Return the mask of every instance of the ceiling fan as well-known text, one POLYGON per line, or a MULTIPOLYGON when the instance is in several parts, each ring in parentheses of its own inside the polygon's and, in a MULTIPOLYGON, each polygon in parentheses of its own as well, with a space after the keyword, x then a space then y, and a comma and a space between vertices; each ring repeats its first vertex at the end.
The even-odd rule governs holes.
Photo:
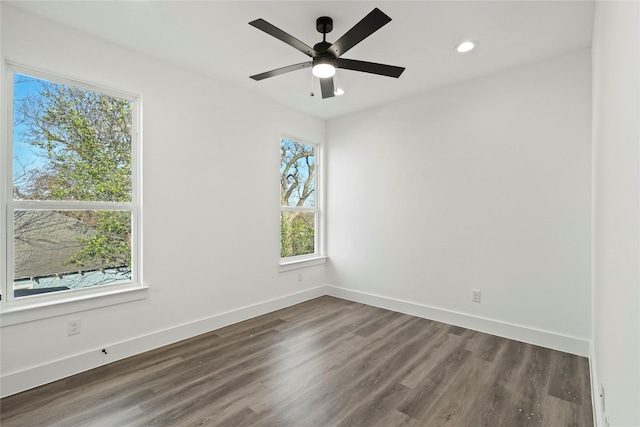
POLYGON ((333 19, 325 16, 317 18, 316 25, 317 31, 323 34, 323 41, 316 44, 312 48, 299 40, 262 19, 258 19, 248 23, 249 24, 286 43, 312 58, 313 60, 276 69, 249 77, 257 81, 305 68, 312 67, 313 74, 319 78, 323 99, 333 97, 335 93, 333 77, 337 68, 345 69, 398 78, 406 68, 344 58, 340 57, 357 44, 391 21, 390 17, 377 8, 376 8, 355 25, 333 44, 326 41, 326 34, 333 30, 333 19))

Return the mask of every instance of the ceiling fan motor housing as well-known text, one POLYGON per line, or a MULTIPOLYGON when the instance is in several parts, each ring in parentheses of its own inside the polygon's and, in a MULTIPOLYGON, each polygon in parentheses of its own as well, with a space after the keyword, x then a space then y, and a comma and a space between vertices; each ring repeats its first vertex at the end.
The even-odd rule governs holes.
POLYGON ((331 43, 324 41, 323 41, 314 45, 313 49, 320 55, 318 56, 329 56, 333 58, 337 57, 332 53, 332 52, 328 50, 332 45, 331 43))
POLYGON ((317 18, 316 25, 317 31, 323 34, 325 34, 331 32, 333 28, 333 22, 332 18, 324 16, 322 17, 317 18))

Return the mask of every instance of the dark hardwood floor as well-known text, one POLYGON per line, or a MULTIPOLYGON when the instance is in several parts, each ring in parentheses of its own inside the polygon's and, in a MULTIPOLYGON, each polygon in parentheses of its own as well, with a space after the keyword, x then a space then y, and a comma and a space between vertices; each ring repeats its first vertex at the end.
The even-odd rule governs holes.
POLYGON ((1 426, 230 426, 511 426, 593 426, 588 360, 577 356, 331 297, 323 297, 117 362, 3 399, 1 403, 1 426))

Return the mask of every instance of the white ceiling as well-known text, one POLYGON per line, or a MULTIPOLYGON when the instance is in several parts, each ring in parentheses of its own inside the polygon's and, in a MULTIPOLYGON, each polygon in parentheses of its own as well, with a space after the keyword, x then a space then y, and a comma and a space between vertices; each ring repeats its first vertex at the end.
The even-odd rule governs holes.
POLYGON ((41 16, 123 46, 202 72, 226 83, 255 93, 320 118, 330 119, 447 85, 591 46, 594 3, 590 1, 393 1, 381 2, 359 1, 136 1, 26 1, 6 2, 23 10, 41 16), (312 82, 310 69, 301 70, 257 82, 250 79, 250 75, 309 60, 304 54, 247 24, 252 20, 262 18, 311 46, 320 41, 323 36, 315 30, 315 19, 320 16, 331 16, 334 21, 334 31, 327 36, 327 41, 334 42, 376 6, 392 18, 391 22, 346 53, 343 57, 406 67, 404 74, 398 79, 339 69, 336 84, 346 91, 345 95, 322 100, 316 79, 313 91, 318 94, 311 98, 312 82), (478 48, 465 56, 453 50, 459 42, 469 39, 478 41, 478 48))

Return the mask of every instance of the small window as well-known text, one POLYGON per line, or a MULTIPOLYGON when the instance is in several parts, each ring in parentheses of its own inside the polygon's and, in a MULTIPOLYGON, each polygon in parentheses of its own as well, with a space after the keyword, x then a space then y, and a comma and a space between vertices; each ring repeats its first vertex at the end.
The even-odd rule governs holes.
POLYGON ((7 169, 12 170, 12 183, 7 192, 7 226, 3 231, 3 241, 12 242, 7 247, 8 298, 10 302, 38 296, 64 294, 72 290, 88 290, 111 285, 132 286, 138 281, 138 241, 137 114, 138 103, 136 97, 17 67, 11 67, 13 130, 7 149, 10 154, 7 169))
POLYGON ((281 211, 281 242, 280 247, 282 259, 295 259, 292 257, 307 258, 320 255, 320 226, 318 187, 318 146, 281 139, 281 189, 280 193, 281 211))

